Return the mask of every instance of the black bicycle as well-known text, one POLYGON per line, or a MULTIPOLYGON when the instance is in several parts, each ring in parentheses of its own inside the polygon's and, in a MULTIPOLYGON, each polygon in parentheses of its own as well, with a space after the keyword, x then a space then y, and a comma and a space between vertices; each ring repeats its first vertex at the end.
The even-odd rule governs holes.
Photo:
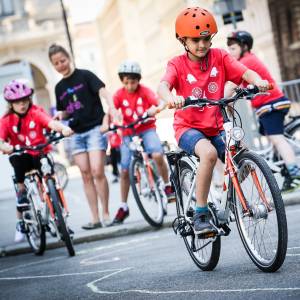
MULTIPOLYGON (((29 202, 29 209, 22 211, 22 221, 24 226, 27 239, 31 247, 35 254, 40 255, 44 253, 46 246, 46 234, 47 230, 53 236, 64 242, 70 256, 74 256, 75 252, 69 229, 67 225, 67 218, 69 215, 67 204, 62 189, 59 184, 55 170, 55 164, 51 156, 44 153, 44 148, 51 144, 56 143, 65 137, 62 134, 54 133, 48 137, 48 142, 35 146, 29 146, 15 147, 14 153, 25 153, 29 150, 38 152, 41 166, 41 170, 33 170, 25 174, 25 180, 24 182, 29 202)), ((17 193, 17 187, 15 183, 15 188, 17 193)))

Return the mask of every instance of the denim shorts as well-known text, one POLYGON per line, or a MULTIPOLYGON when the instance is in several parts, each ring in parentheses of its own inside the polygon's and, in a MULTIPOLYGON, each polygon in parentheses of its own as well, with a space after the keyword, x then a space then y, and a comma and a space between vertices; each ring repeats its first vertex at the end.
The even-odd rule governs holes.
POLYGON ((216 149, 218 154, 218 157, 223 161, 224 161, 225 155, 225 131, 222 131, 219 135, 211 137, 209 137, 205 135, 200 131, 196 129, 189 129, 183 133, 179 140, 179 147, 189 154, 190 155, 195 155, 195 147, 198 141, 202 139, 206 139, 210 140, 213 145, 216 149))
POLYGON ((100 131, 100 126, 97 126, 85 132, 81 133, 75 133, 71 138, 71 145, 72 155, 79 154, 79 153, 88 152, 96 150, 101 150, 106 151, 107 147, 107 140, 106 136, 101 134, 100 131))
MULTIPOLYGON (((163 153, 162 145, 158 136, 155 129, 149 129, 139 134, 139 137, 142 138, 145 151, 149 154, 156 153, 163 153)), ((133 152, 130 150, 129 145, 133 137, 129 136, 124 136, 123 139, 121 147, 121 166, 122 170, 128 170, 130 165, 131 159, 133 152)))

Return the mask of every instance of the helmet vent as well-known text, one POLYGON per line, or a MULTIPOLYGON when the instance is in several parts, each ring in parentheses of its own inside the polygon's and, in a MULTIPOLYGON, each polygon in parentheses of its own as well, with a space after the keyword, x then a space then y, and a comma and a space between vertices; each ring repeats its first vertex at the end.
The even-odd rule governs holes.
POLYGON ((206 14, 202 12, 201 14, 204 16, 206 16, 206 14))
POLYGON ((206 27, 209 28, 211 26, 208 24, 206 24, 206 27))
POLYGON ((200 26, 198 25, 195 27, 198 31, 200 28, 200 26))
POLYGON ((184 14, 185 16, 189 14, 189 12, 187 12, 184 14))
POLYGON ((194 14, 191 16, 195 18, 196 16, 196 14, 194 14))

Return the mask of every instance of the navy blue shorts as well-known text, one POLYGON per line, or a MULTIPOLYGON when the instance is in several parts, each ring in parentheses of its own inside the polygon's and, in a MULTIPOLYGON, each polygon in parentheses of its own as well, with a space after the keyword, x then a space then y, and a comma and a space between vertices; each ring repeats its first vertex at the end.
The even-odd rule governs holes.
POLYGON ((259 130, 260 134, 265 135, 272 135, 283 134, 284 130, 284 120, 286 115, 288 111, 288 109, 283 109, 285 110, 274 110, 271 112, 266 113, 259 117, 259 130))
POLYGON ((225 155, 225 131, 220 132, 220 134, 216 136, 210 137, 209 137, 205 135, 200 131, 196 129, 190 129, 185 132, 182 135, 179 140, 179 147, 182 149, 190 155, 195 155, 195 147, 197 143, 200 139, 206 139, 210 140, 213 145, 216 149, 218 154, 218 156, 224 163, 225 155))

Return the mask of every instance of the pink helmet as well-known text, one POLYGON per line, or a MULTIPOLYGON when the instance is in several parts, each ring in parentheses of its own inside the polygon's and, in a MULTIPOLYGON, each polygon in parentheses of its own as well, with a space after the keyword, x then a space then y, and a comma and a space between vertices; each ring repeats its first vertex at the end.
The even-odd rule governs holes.
POLYGON ((33 90, 24 83, 20 81, 14 80, 12 81, 4 87, 3 95, 4 95, 5 100, 9 101, 10 102, 17 101, 30 96, 33 94, 33 90))

